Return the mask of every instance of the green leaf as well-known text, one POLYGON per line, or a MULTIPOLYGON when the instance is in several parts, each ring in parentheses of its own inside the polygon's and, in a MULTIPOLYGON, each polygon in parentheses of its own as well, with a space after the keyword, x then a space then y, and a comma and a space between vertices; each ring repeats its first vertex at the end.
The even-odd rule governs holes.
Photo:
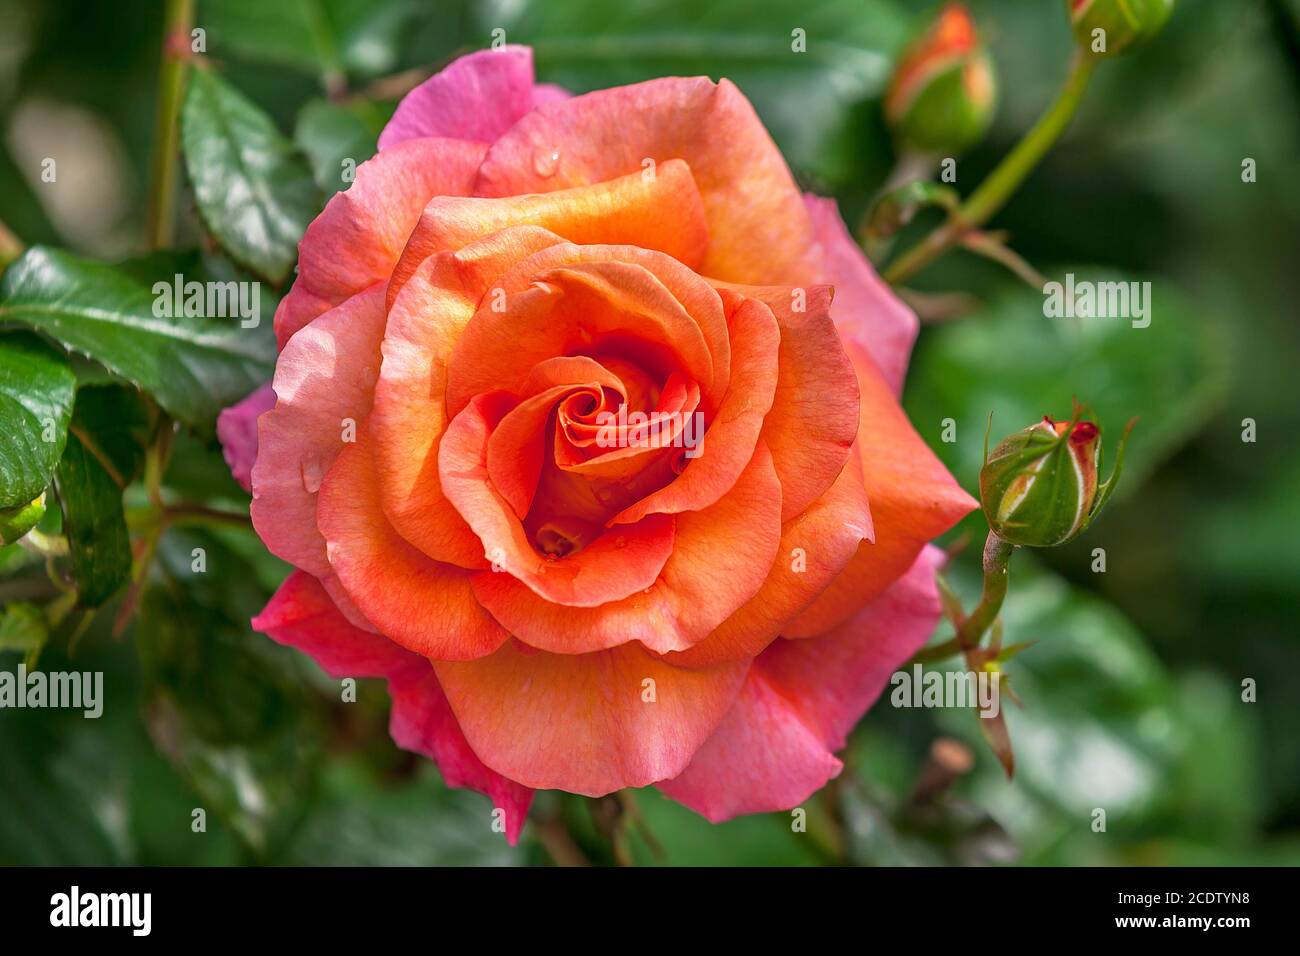
POLYGON ((413 778, 395 783, 376 779, 353 759, 331 763, 323 775, 322 791, 307 818, 275 861, 277 865, 324 866, 507 866, 522 863, 522 848, 511 848, 492 827, 492 808, 486 797, 468 790, 452 790, 442 784, 430 763, 422 760, 413 778))
POLYGON ((152 436, 157 420, 157 412, 134 387, 104 384, 100 385, 83 385, 79 390, 72 425, 73 430, 109 473, 120 488, 130 484, 142 473, 146 448, 152 436))
MULTIPOLYGON (((87 355, 155 397, 164 409, 182 422, 210 430, 217 413, 269 379, 274 360, 274 345, 269 335, 270 321, 261 322, 259 329, 242 329, 238 320, 182 316, 158 318, 154 315, 156 296, 149 281, 127 271, 76 257, 64 251, 35 247, 9 267, 0 283, 0 320, 22 322, 54 338, 68 348, 87 355)), ((170 286, 174 276, 160 273, 156 278, 170 286)))
POLYGON ((345 71, 373 77, 397 69, 400 51, 413 24, 430 12, 411 0, 297 0, 291 3, 267 3, 260 0, 204 0, 200 11, 213 51, 327 76, 345 71))
POLYGON ((295 262, 298 241, 322 203, 307 165, 262 109, 210 70, 196 69, 192 73, 181 114, 181 138, 185 161, 201 217, 221 245, 236 261, 278 285, 283 284, 295 262))
POLYGON ((327 196, 350 187, 357 166, 375 155, 377 138, 392 111, 376 103, 364 102, 342 105, 314 99, 304 107, 298 116, 294 134, 295 141, 310 161, 316 183, 327 196))
POLYGON ((202 794, 203 804, 258 854, 270 853, 300 819, 321 752, 319 709, 301 678, 310 665, 303 657, 250 630, 249 619, 265 602, 267 594, 247 561, 215 534, 175 528, 162 537, 158 551, 156 583, 145 592, 135 631, 151 735, 166 749, 175 767, 202 794))
POLYGON ((890 76, 893 56, 909 36, 913 16, 893 0, 836 0, 811 5, 800 0, 717 0, 708 4, 678 0, 612 6, 604 0, 570 0, 564 3, 526 3, 492 8, 491 23, 480 23, 482 30, 502 26, 512 42, 534 45, 540 77, 579 92, 663 76, 708 74, 733 80, 753 102, 789 162, 797 169, 829 181, 852 184, 862 163, 887 158, 888 145, 870 141, 873 100, 881 95, 890 76), (794 29, 804 30, 805 52, 795 52, 794 29))
MULTIPOLYGON (((1151 282, 1149 327, 1135 328, 1128 319, 1063 319, 1044 316, 1044 294, 1017 283, 972 315, 924 333, 909 373, 905 405, 916 428, 963 485, 973 489, 982 463, 984 432, 991 411, 993 440, 1025 427, 1047 415, 1065 419, 1076 396, 1102 428, 1104 462, 1110 462, 1123 427, 1132 416, 1140 417, 1127 454, 1125 478, 1117 486, 1121 498, 1138 486, 1153 467, 1185 441, 1210 414, 1222 390, 1224 374, 1219 343, 1189 300, 1165 279, 1151 282), (939 440, 947 417, 955 420, 957 441, 948 444, 939 440)), ((1090 268, 1072 268, 1078 281, 1136 281, 1136 277, 1090 268)))
POLYGON ((122 490, 96 455, 74 434, 69 436, 66 449, 55 475, 55 486, 62 508, 64 533, 68 541, 70 557, 77 583, 79 602, 83 607, 95 607, 107 601, 129 577, 132 563, 131 548, 122 505, 122 490))
POLYGON ((45 489, 62 453, 75 395, 75 377, 65 358, 34 336, 25 333, 0 335, 0 432, 5 438, 0 444, 0 509, 27 506, 45 489))
POLYGON ((232 833, 209 811, 206 834, 191 830, 192 808, 204 806, 201 796, 183 782, 146 737, 141 721, 147 710, 140 693, 134 650, 129 642, 112 642, 107 633, 109 622, 103 615, 92 627, 103 629, 82 639, 75 660, 62 655, 57 641, 48 646, 41 660, 45 671, 102 672, 102 716, 87 720, 77 708, 6 710, 0 735, 0 791, 5 797, 5 812, 0 815, 0 860, 7 865, 230 865, 246 861, 232 833))

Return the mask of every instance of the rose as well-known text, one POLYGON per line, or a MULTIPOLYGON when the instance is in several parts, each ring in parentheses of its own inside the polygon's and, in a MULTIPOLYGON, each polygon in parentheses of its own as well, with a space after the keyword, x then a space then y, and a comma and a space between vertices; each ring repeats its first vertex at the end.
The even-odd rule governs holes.
MULTIPOLYGON (((572 98, 533 84, 530 50, 511 47, 464 56, 403 100, 352 187, 332 199, 301 240, 298 279, 276 313, 275 407, 257 419, 252 518, 269 549, 297 566, 253 626, 312 655, 331 675, 388 679, 394 740, 435 760, 449 783, 489 793, 516 839, 534 787, 594 795, 652 784, 711 819, 795 806, 840 771, 833 753, 897 667, 927 638, 939 614, 930 541, 974 506, 913 431, 896 401, 917 321, 870 270, 830 201, 802 196, 750 105, 731 83, 672 77, 572 98), (703 421, 701 453, 616 430, 618 448, 594 441, 598 416, 622 410, 703 421)), ((256 395, 220 421, 233 466, 253 459, 239 428, 259 412, 256 395)))

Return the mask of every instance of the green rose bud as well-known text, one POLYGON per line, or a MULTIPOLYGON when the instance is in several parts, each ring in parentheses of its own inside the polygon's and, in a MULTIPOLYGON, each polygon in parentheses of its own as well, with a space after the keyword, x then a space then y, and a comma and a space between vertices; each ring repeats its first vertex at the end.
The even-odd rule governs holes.
POLYGON ((979 140, 988 129, 996 105, 996 86, 989 56, 978 39, 973 20, 964 5, 952 2, 943 8, 934 24, 904 52, 897 65, 884 103, 885 117, 903 146, 923 152, 941 154, 959 153, 979 140))
POLYGON ((1158 34, 1173 11, 1174 0, 1066 0, 1073 30, 1079 43, 1096 56, 1109 56, 1121 54, 1148 41, 1158 34))
POLYGON ((32 502, 14 507, 0 510, 0 545, 12 544, 25 535, 41 520, 46 510, 46 493, 42 492, 40 496, 32 502))
POLYGON ((1111 477, 1104 484, 1098 481, 1101 454, 1100 429, 1093 422, 1081 421, 1077 415, 1069 421, 1055 422, 1050 417, 1004 439, 987 458, 979 476, 982 506, 992 532, 1013 545, 1036 547, 1058 546, 1074 538, 1091 524, 1113 491, 1122 463, 1124 449, 1132 423, 1125 431, 1111 477))

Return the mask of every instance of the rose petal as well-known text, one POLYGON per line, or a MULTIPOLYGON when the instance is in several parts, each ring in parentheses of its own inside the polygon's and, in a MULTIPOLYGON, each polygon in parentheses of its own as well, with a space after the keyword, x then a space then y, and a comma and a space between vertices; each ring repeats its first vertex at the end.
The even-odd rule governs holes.
POLYGON ((247 491, 251 491, 251 471, 257 456, 257 421, 261 414, 274 406, 276 401, 275 392, 268 382, 234 405, 222 410, 218 417, 216 425, 217 436, 222 446, 224 457, 236 481, 247 491))
POLYGON ((317 520, 327 545, 330 566, 356 606, 379 631, 402 646, 425 657, 461 660, 492 654, 509 636, 474 599, 466 570, 432 560, 402 539, 391 527, 381 509, 368 436, 363 429, 336 459, 320 489, 317 520))
MULTIPOLYGON (((381 151, 413 138, 434 136, 492 143, 533 108, 535 97, 532 49, 525 46, 507 45, 498 48, 478 51, 462 56, 415 88, 402 99, 389 122, 379 135, 378 146, 381 151)), ((539 98, 545 102, 553 96, 544 90, 539 98)))
POLYGON ((828 286, 795 287, 730 286, 731 290, 763 302, 771 309, 781 332, 779 356, 780 371, 772 407, 764 420, 762 436, 771 450, 783 491, 783 520, 790 520, 814 502, 830 487, 845 466, 858 429, 860 410, 856 375, 830 315, 832 291, 828 286))
POLYGON ((586 356, 558 356, 538 363, 525 384, 519 405, 505 415, 488 440, 486 461, 489 479, 521 520, 527 515, 541 474, 546 445, 546 425, 555 406, 562 397, 579 393, 592 395, 598 402, 603 400, 603 389, 623 391, 622 382, 598 362, 586 356))
POLYGON ((410 140, 381 153, 357 167, 355 182, 345 191, 336 193, 309 227, 299 245, 298 276, 290 293, 281 303, 275 317, 275 331, 281 349, 296 332, 322 312, 378 282, 387 282, 421 213, 432 197, 466 195, 485 148, 482 144, 431 138, 410 140))
POLYGON ((744 662, 697 670, 672 668, 634 644, 592 654, 568 655, 531 651, 513 640, 489 657, 469 662, 434 662, 434 668, 470 745, 489 767, 524 785, 598 797, 624 787, 638 787, 679 774, 731 706, 749 665, 744 662))
POLYGON ((426 258, 439 252, 461 248, 471 242, 511 226, 531 225, 541 227, 579 245, 626 244, 657 250, 692 268, 700 263, 709 240, 700 194, 688 166, 678 159, 664 163, 653 178, 635 173, 606 182, 579 186, 559 192, 497 198, 458 198, 459 192, 436 197, 424 208, 393 270, 389 294, 390 305, 403 284, 426 258))
POLYGON ((903 576, 853 618, 826 635, 807 641, 777 641, 754 661, 735 706, 682 774, 658 785, 661 791, 717 823, 740 814, 786 810, 798 805, 840 772, 842 765, 832 753, 845 746, 848 734, 887 685, 892 672, 923 646, 942 613, 933 574, 942 563, 942 551, 928 547, 903 576))
POLYGON ((673 514, 707 508, 728 492, 751 459, 767 414, 771 407, 777 386, 780 333, 775 319, 765 304, 724 291, 723 298, 732 340, 732 384, 704 432, 702 444, 693 451, 698 457, 684 459, 689 463, 678 479, 614 516, 610 524, 634 523, 653 513, 673 514))
POLYGON ((575 553, 557 560, 540 554, 504 497, 492 486, 487 469, 487 446, 493 430, 515 403, 506 392, 478 395, 449 425, 438 452, 444 493, 484 544, 485 553, 501 571, 479 572, 492 574, 509 573, 547 602, 568 607, 590 607, 616 601, 651 587, 673 549, 675 521, 669 516, 652 516, 639 523, 605 534, 575 553))
POLYGON ((444 496, 438 472, 438 444, 449 419, 444 404, 448 357, 490 283, 516 262, 562 240, 545 230, 529 226, 507 229, 458 250, 431 257, 423 263, 392 305, 382 348, 383 361, 376 387, 370 424, 384 510, 397 532, 431 558, 473 568, 486 567, 482 543, 444 496))
POLYGON ((831 314, 844 337, 856 342, 868 351, 896 395, 901 392, 911 350, 919 329, 918 318, 876 273, 858 245, 849 234, 834 200, 806 194, 804 198, 816 230, 817 239, 826 254, 826 278, 836 289, 831 314))
POLYGON ((872 359, 858 346, 849 342, 846 348, 858 374, 862 413, 856 445, 875 527, 875 542, 863 544, 841 574, 813 604, 781 632, 788 637, 810 637, 827 631, 853 616, 859 608, 882 592, 915 561, 925 543, 941 535, 978 504, 962 489, 916 433, 872 359))
POLYGON ((515 636, 533 646, 571 655, 637 641, 657 652, 683 650, 706 636, 761 589, 777 552, 779 541, 780 488, 767 451, 760 441, 748 466, 729 493, 709 508, 677 515, 675 546, 658 577, 646 592, 595 607, 560 607, 542 599, 508 575, 478 572, 472 580, 477 599, 515 636))
POLYGON ((703 199, 710 245, 698 272, 720 280, 753 284, 807 282, 819 275, 821 253, 815 242, 811 220, 783 158, 747 100, 731 82, 696 78, 665 78, 586 94, 559 102, 540 105, 494 143, 480 169, 474 195, 498 197, 549 191, 604 181, 653 168, 660 169, 672 158, 686 160, 703 199))
POLYGON ((505 810, 506 838, 512 846, 518 841, 533 795, 531 790, 487 768, 472 751, 454 717, 429 662, 381 637, 355 628, 336 609, 318 581, 304 572, 295 572, 287 578, 251 626, 280 643, 307 653, 332 677, 386 677, 393 704, 389 728, 395 742, 403 748, 424 754, 437 764, 448 786, 473 789, 490 796, 494 806, 505 810))
MULTIPOLYGON (((675 370, 699 384, 702 393, 716 391, 720 361, 730 362, 729 349, 715 350, 709 343, 727 334, 720 298, 707 284, 663 253, 626 246, 579 246, 566 243, 547 248, 518 264, 492 288, 501 297, 494 303, 490 295, 466 327, 448 362, 447 409, 456 415, 473 396, 495 389, 518 391, 535 365, 551 356, 613 348, 631 352, 627 358, 644 366, 657 365, 663 378, 675 370)), ((711 412, 720 396, 714 393, 706 409, 711 412)))
POLYGON ((379 368, 379 347, 385 324, 382 284, 377 284, 318 318, 289 341, 278 359, 273 384, 277 402, 259 421, 259 456, 251 471, 253 496, 250 513, 255 528, 270 552, 323 580, 332 574, 323 538, 316 526, 317 494, 327 472, 345 445, 345 431, 360 429, 366 418, 379 368))
POLYGON ((859 462, 851 458, 830 488, 816 502, 783 525, 777 556, 759 592, 700 642, 683 651, 666 654, 665 660, 679 666, 706 666, 725 661, 755 657, 781 633, 784 626, 815 601, 855 555, 863 541, 873 540, 873 526, 859 462))

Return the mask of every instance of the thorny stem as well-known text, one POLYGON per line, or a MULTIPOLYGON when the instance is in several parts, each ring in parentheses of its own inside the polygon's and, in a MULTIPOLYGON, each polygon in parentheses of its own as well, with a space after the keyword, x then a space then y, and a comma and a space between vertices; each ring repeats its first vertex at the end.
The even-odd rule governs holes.
POLYGON ((188 59, 187 49, 194 10, 194 0, 166 0, 164 34, 158 98, 151 157, 151 175, 147 226, 149 249, 161 249, 170 246, 173 240, 178 148, 178 120, 188 59))
POLYGON ((894 261, 884 272, 884 278, 895 286, 927 266, 972 231, 977 229, 999 211, 1065 130, 1081 102, 1097 60, 1080 48, 1075 54, 1064 83, 1055 101, 1031 129, 945 224, 930 234, 927 238, 894 261))

